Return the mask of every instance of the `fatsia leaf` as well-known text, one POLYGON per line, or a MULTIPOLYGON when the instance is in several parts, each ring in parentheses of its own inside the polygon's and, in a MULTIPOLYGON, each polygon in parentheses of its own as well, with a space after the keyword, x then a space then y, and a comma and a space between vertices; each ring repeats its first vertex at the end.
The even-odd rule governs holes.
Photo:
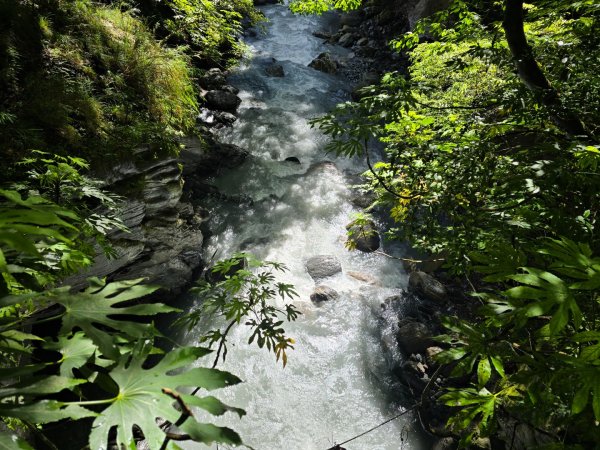
POLYGON ((43 346, 49 350, 53 350, 59 352, 63 357, 57 362, 60 363, 60 374, 66 377, 73 376, 72 369, 82 367, 96 351, 97 347, 94 343, 81 332, 77 332, 72 337, 60 336, 56 342, 48 342, 43 346))
POLYGON ((489 380, 491 375, 491 366, 488 358, 484 356, 479 362, 477 370, 478 384, 480 388, 484 387, 489 380))
MULTIPOLYGON (((128 365, 128 358, 123 357, 119 363, 109 374, 112 379, 118 386, 118 395, 110 401, 110 404, 94 422, 90 438, 90 447, 96 449, 107 448, 108 433, 115 426, 117 446, 123 445, 126 447, 133 442, 133 426, 137 424, 152 448, 160 446, 165 435, 155 422, 157 417, 175 423, 181 414, 173 407, 174 399, 162 392, 164 388, 175 392, 178 386, 196 386, 209 390, 226 387, 239 383, 241 380, 232 374, 215 369, 197 367, 181 372, 180 370, 200 357, 210 353, 208 349, 197 347, 184 347, 168 352, 157 365, 144 370, 145 356, 139 353, 134 354, 128 365)), ((208 443, 216 440, 220 442, 239 443, 239 436, 236 440, 229 430, 211 426, 207 428, 199 424, 198 427, 187 425, 194 433, 194 438, 202 442, 208 443)), ((189 418, 186 422, 193 423, 193 419, 189 418)))
POLYGON ((27 442, 15 435, 11 433, 5 432, 0 432, 0 450, 33 450, 31 446, 27 442))
POLYGON ((181 427, 182 431, 186 432, 195 441, 204 443, 208 445, 214 442, 218 442, 231 445, 239 445, 242 443, 241 439, 237 433, 229 428, 225 427, 220 427, 212 424, 200 423, 188 419, 181 427))
POLYGON ((130 306, 118 306, 119 303, 143 297, 156 291, 157 287, 142 284, 143 279, 120 281, 107 284, 96 278, 91 278, 89 287, 81 292, 69 293, 69 287, 60 288, 53 291, 53 300, 65 307, 65 313, 62 320, 61 334, 65 335, 72 330, 79 328, 98 346, 102 354, 116 360, 121 356, 115 343, 115 334, 106 331, 103 327, 108 327, 135 338, 140 338, 148 335, 152 329, 152 325, 113 318, 114 315, 130 315, 153 316, 157 314, 179 311, 163 304, 141 304, 130 306))
POLYGON ((77 420, 82 418, 98 416, 97 414, 89 410, 78 405, 61 402, 53 400, 43 400, 35 403, 24 405, 12 405, 4 403, 0 405, 0 416, 4 416, 15 417, 24 420, 30 421, 34 423, 48 423, 58 421, 64 419, 70 419, 77 420))
POLYGON ((21 384, 11 387, 0 389, 0 398, 18 395, 49 394, 57 393, 65 389, 69 389, 78 385, 86 382, 86 380, 82 380, 58 376, 46 376, 32 382, 30 381, 26 384, 21 384))

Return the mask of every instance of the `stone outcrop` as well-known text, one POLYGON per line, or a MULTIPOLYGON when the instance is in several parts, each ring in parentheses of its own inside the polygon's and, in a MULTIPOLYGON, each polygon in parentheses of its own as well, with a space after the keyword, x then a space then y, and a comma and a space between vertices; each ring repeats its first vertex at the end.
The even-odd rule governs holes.
POLYGON ((197 226, 202 220, 191 205, 179 203, 184 189, 179 162, 173 157, 153 158, 150 149, 138 149, 135 160, 120 164, 97 176, 105 181, 105 188, 123 196, 118 215, 129 231, 114 229, 107 236, 115 254, 108 258, 100 249, 93 265, 85 271, 65 280, 65 284, 83 288, 88 277, 94 276, 115 279, 146 278, 148 282, 161 285, 165 290, 176 293, 189 283, 201 263, 201 252, 203 236, 197 226))
POLYGON ((380 247, 381 241, 379 234, 373 221, 368 221, 366 224, 358 225, 354 223, 350 223, 346 228, 348 230, 349 240, 356 249, 363 252, 374 252, 380 247))

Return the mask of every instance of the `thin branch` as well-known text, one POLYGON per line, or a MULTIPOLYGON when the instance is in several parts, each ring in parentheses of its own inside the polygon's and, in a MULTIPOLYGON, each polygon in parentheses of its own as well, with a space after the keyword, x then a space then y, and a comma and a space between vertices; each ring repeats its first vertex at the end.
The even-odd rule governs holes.
POLYGON ((366 161, 369 169, 374 176, 382 187, 388 192, 394 196, 398 198, 407 200, 411 200, 417 197, 422 194, 415 194, 411 196, 406 196, 399 194, 389 187, 385 182, 374 169, 371 163, 370 156, 368 148, 368 142, 365 138, 364 145, 365 153, 366 157, 366 161))

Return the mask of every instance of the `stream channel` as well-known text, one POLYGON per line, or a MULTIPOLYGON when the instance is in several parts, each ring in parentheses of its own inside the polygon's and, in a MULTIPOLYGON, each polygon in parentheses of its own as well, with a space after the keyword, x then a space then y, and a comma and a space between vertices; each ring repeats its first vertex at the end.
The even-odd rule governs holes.
MULTIPOLYGON (((247 343, 249 329, 243 325, 233 329, 228 340, 228 359, 217 367, 238 375, 245 383, 214 394, 227 403, 244 408, 247 414, 242 420, 232 413, 210 421, 236 429, 246 444, 257 450, 323 450, 363 432, 410 406, 413 402, 391 374, 381 347, 381 324, 378 313, 385 298, 400 294, 408 279, 399 262, 379 255, 348 251, 344 246, 346 227, 357 210, 350 201, 353 194, 349 187, 365 169, 364 162, 326 155, 323 149, 328 140, 317 130, 311 129, 307 120, 327 112, 336 104, 349 98, 349 82, 306 66, 322 51, 348 52, 343 48, 326 45, 311 33, 316 30, 335 31, 336 16, 306 17, 292 15, 285 5, 272 5, 261 8, 269 20, 264 31, 246 39, 252 54, 229 78, 229 83, 239 88, 242 101, 235 126, 219 131, 220 140, 238 145, 250 151, 251 155, 243 165, 210 181, 226 195, 252 197, 252 205, 221 202, 208 205, 211 211, 210 228, 214 234, 207 242, 205 260, 224 258, 238 251, 248 251, 262 259, 282 262, 290 269, 278 279, 294 285, 299 295, 294 304, 303 312, 295 323, 285 323, 286 333, 296 340, 295 350, 290 351, 288 365, 284 370, 271 353, 247 343), (307 258, 322 254, 333 255, 341 262, 343 272, 321 282, 341 293, 339 299, 317 306, 308 298, 316 285, 305 269, 307 258), (274 57, 284 68, 285 77, 269 77, 264 70, 274 57), (372 280, 371 284, 352 277, 348 272, 357 272, 372 280), (284 161, 289 157, 298 157, 300 164, 284 161)), ((415 450, 425 447, 415 416, 408 414, 344 446, 349 450, 415 450)), ((203 330, 195 330, 181 337, 186 344, 195 344, 203 330)), ((201 444, 183 444, 186 449, 207 448, 201 444)), ((384 249, 389 250, 391 244, 384 242, 384 249)))

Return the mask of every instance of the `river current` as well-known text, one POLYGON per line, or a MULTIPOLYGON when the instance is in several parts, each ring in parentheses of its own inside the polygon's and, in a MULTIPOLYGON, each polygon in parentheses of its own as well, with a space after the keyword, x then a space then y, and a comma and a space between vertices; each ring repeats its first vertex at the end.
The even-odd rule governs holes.
MULTIPOLYGON (((257 450, 325 450, 367 430, 408 407, 411 402, 389 371, 381 346, 381 326, 377 313, 383 300, 402 291, 407 277, 399 262, 379 255, 348 251, 344 246, 345 226, 358 209, 351 204, 350 181, 365 169, 364 162, 325 155, 326 137, 308 125, 308 119, 324 113, 350 96, 348 82, 306 66, 322 51, 347 51, 327 46, 311 32, 318 30, 332 31, 336 19, 334 15, 315 17, 293 16, 284 5, 264 6, 263 11, 269 20, 264 31, 246 39, 251 55, 229 78, 229 82, 240 89, 242 101, 235 126, 220 131, 219 139, 248 149, 252 155, 243 165, 211 181, 225 194, 246 196, 253 199, 253 204, 214 204, 210 225, 213 235, 207 242, 206 260, 223 258, 237 251, 248 251, 260 258, 284 263, 290 269, 278 279, 295 285, 299 297, 294 303, 303 313, 295 323, 285 324, 286 332, 297 341, 286 368, 275 362, 274 355, 247 343, 248 329, 242 325, 232 331, 226 363, 217 366, 239 376, 245 383, 214 394, 227 403, 244 408, 248 414, 241 421, 234 413, 210 421, 236 429, 247 445, 257 450), (316 307, 309 298, 315 284, 305 269, 306 260, 314 255, 335 255, 342 264, 343 272, 323 282, 341 294, 337 300, 316 307), (264 70, 274 59, 283 66, 285 77, 269 77, 264 70), (348 272, 358 272, 374 281, 370 284, 353 278, 348 272), (284 161, 289 157, 298 157, 300 164, 284 161)), ((408 414, 344 446, 349 450, 422 449, 415 417, 408 414)), ((202 330, 195 330, 185 336, 186 343, 195 344, 202 330)), ((185 444, 186 449, 207 448, 200 444, 185 444)))

